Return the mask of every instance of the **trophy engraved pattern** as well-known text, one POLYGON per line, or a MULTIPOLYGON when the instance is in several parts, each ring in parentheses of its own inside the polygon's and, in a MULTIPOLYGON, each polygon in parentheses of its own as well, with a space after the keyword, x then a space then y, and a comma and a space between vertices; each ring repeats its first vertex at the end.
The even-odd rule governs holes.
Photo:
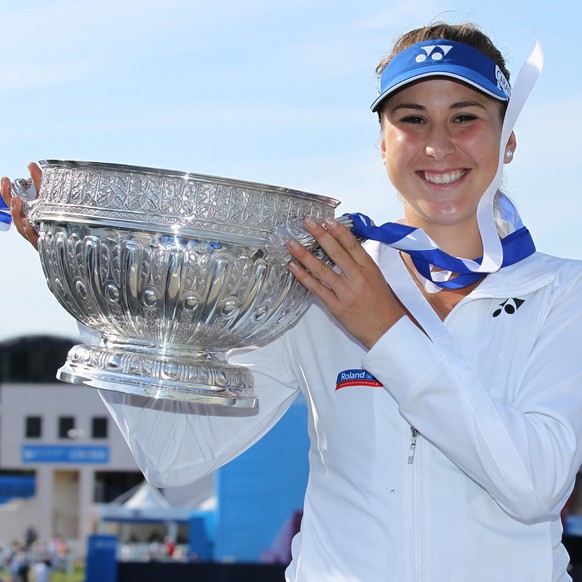
POLYGON ((328 199, 311 195, 302 197, 292 191, 250 185, 242 186, 212 182, 210 177, 188 178, 188 173, 183 177, 142 175, 137 171, 126 171, 77 167, 48 167, 43 171, 43 199, 31 210, 31 219, 35 221, 41 212, 44 218, 84 220, 87 224, 105 220, 138 225, 145 229, 161 229, 168 232, 178 229, 197 229, 223 238, 225 234, 230 234, 238 241, 253 239, 265 240, 275 227, 310 216, 320 220, 333 216, 333 206, 328 199))
POLYGON ((321 220, 333 216, 336 200, 280 188, 213 177, 144 168, 85 162, 45 161, 40 197, 30 204, 29 217, 39 229, 39 253, 49 289, 71 315, 102 336, 101 346, 80 345, 73 347, 57 376, 62 380, 132 394, 204 404, 251 407, 257 404, 251 371, 227 362, 226 353, 231 349, 256 345, 285 330, 303 314, 311 302, 309 294, 288 271, 290 256, 278 238, 272 239, 274 230, 298 225, 307 215, 321 220))

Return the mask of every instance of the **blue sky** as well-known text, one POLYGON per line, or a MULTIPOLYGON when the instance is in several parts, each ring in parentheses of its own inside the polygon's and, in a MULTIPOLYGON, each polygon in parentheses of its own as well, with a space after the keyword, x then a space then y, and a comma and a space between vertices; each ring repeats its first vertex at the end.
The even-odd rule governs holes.
MULTIPOLYGON (((518 150, 506 173, 505 189, 515 200, 541 251, 582 259, 582 198, 578 184, 580 139, 582 133, 582 53, 578 42, 582 5, 576 0, 554 2, 528 9, 529 3, 493 0, 445 1, 399 1, 257 0, 209 2, 180 0, 29 0, 0 0, 2 39, 0 46, 0 108, 2 147, 0 174, 16 177, 25 175, 27 161, 54 158, 115 162, 192 171, 279 185, 339 198, 341 211, 362 211, 379 222, 400 217, 399 203, 385 176, 378 149, 378 124, 368 108, 377 90, 372 70, 400 33, 433 20, 476 21, 506 55, 514 78, 538 36, 545 51, 545 69, 516 126, 518 150)), ((47 290, 36 253, 13 230, 0 234, 0 268, 3 274, 0 298, 4 307, 0 340, 30 332, 75 336, 75 324, 47 290)))

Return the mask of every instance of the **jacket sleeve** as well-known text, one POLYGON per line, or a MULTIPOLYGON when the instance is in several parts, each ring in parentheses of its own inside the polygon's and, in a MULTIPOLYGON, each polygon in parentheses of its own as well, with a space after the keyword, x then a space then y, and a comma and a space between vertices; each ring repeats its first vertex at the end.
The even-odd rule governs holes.
POLYGON ((250 366, 255 376, 255 388, 259 401, 258 409, 248 410, 218 406, 206 406, 138 397, 118 392, 101 390, 101 396, 120 429, 146 479, 155 486, 164 487, 188 484, 211 472, 246 450, 270 429, 287 410, 297 393, 292 376, 287 371, 284 345, 285 341, 283 336, 267 346, 229 358, 235 364, 237 359, 250 366))
POLYGON ((516 396, 512 402, 503 402, 491 396, 475 374, 467 373, 468 364, 461 361, 447 361, 428 337, 407 318, 402 319, 386 333, 364 358, 364 366, 381 381, 397 402, 403 417, 472 479, 482 486, 503 509, 517 519, 529 523, 555 518, 567 499, 582 461, 582 297, 580 281, 576 280, 555 299, 548 314, 539 324, 539 334, 521 377, 519 385, 510 389, 516 396))

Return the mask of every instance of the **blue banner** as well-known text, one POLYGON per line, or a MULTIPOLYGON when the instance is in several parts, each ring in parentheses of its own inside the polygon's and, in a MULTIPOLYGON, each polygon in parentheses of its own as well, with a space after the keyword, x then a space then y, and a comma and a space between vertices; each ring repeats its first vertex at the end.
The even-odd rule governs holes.
POLYGON ((24 445, 22 448, 22 463, 93 463, 104 464, 109 462, 109 447, 103 446, 72 446, 50 445, 24 445))

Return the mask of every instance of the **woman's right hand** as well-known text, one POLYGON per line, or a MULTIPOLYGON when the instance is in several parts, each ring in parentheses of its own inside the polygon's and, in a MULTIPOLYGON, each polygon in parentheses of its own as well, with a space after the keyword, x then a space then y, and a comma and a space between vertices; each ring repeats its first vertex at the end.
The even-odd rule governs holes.
MULTIPOLYGON (((23 212, 23 202, 18 196, 12 196, 10 189, 11 180, 4 176, 1 181, 1 195, 10 210, 14 224, 18 232, 32 244, 34 248, 38 248, 38 234, 23 212)), ((30 163, 28 167, 31 177, 35 185, 37 192, 40 192, 41 181, 42 175, 42 171, 36 163, 30 163)))

